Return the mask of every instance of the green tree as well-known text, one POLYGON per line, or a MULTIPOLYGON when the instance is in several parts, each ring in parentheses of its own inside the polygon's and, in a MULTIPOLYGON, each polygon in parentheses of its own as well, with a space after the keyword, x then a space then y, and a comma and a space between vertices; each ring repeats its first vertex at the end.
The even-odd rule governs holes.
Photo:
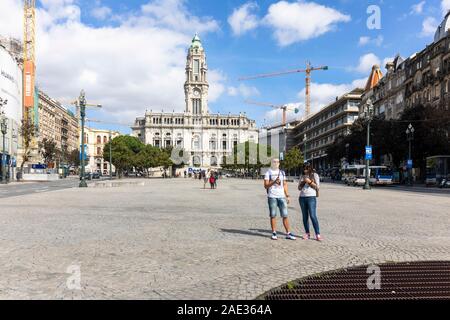
POLYGON ((44 162, 49 168, 55 161, 58 153, 59 152, 57 148, 55 140, 44 138, 39 144, 40 155, 44 158, 44 162))
POLYGON ((117 171, 119 179, 122 177, 125 170, 130 170, 136 167, 137 156, 140 152, 145 146, 138 138, 129 136, 118 136, 104 146, 103 155, 105 161, 109 161, 109 149, 111 144, 112 163, 115 167, 117 171))
POLYGON ((33 122, 29 119, 22 119, 20 130, 20 135, 22 139, 22 161, 20 167, 20 176, 22 176, 23 172, 23 168, 25 164, 26 163, 30 160, 32 148, 32 142, 35 136, 36 130, 36 128, 33 122))
POLYGON ((248 141, 241 144, 236 145, 233 149, 232 157, 226 159, 227 161, 222 167, 229 170, 238 171, 248 176, 249 175, 253 176, 258 174, 262 167, 270 166, 272 156, 278 154, 272 148, 266 145, 258 144, 248 141), (231 158, 231 163, 229 163, 230 159, 231 158))
POLYGON ((288 172, 290 173, 293 169, 298 169, 303 165, 304 161, 304 159, 303 155, 298 147, 293 147, 286 153, 285 160, 281 162, 281 166, 288 172))
POLYGON ((67 156, 66 155, 69 166, 73 166, 77 168, 80 166, 80 150, 78 149, 73 149, 67 156))
POLYGON ((149 173, 148 169, 158 167, 160 162, 160 155, 161 151, 159 148, 151 146, 152 145, 146 145, 141 148, 141 149, 139 153, 135 155, 134 161, 134 165, 137 169, 146 173, 147 177, 149 173))

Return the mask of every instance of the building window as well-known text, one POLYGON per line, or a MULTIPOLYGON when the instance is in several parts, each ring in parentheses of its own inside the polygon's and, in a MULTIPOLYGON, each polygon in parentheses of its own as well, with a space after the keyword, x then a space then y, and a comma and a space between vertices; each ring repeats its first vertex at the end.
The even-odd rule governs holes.
POLYGON ((107 138, 105 135, 103 138, 103 143, 106 144, 107 142, 107 138))
POLYGON ((101 144, 101 137, 99 136, 97 136, 97 144, 101 144))
POLYGON ((195 75, 197 75, 201 72, 199 72, 200 63, 198 59, 194 59, 193 67, 194 71, 193 69, 195 75))
POLYGON ((218 163, 217 158, 216 156, 212 156, 211 159, 211 165, 213 166, 217 166, 218 163))
POLYGON ((200 167, 201 165, 201 160, 199 156, 194 156, 193 159, 193 163, 194 167, 200 167))
POLYGON ((192 149, 195 150, 199 150, 200 148, 200 138, 197 136, 196 135, 193 139, 192 144, 192 149))
POLYGON ((193 106, 193 113, 196 114, 201 114, 202 110, 201 109, 201 99, 194 99, 192 100, 193 106))
POLYGON ((154 142, 154 146, 158 148, 160 148, 161 144, 160 140, 158 139, 157 138, 154 142))
POLYGON ((97 147, 97 155, 101 155, 101 148, 99 147, 97 147))

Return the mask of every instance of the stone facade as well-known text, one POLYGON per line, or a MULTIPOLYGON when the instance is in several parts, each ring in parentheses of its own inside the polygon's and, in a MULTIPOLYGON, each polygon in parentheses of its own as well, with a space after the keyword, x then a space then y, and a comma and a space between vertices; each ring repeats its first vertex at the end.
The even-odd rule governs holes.
MULTIPOLYGON (((98 172, 104 175, 109 175, 110 173, 109 161, 105 161, 103 157, 103 151, 105 146, 109 141, 111 134, 111 139, 113 139, 120 135, 120 133, 116 131, 105 130, 101 129, 97 129, 85 127, 85 144, 86 148, 85 152, 87 157, 85 164, 86 164, 86 172, 98 172)), ((112 171, 115 172, 115 167, 112 165, 112 171)))
POLYGON ((327 155, 326 151, 328 147, 334 143, 339 136, 344 136, 350 133, 350 129, 354 122, 358 118, 359 110, 359 106, 364 89, 355 89, 350 92, 336 99, 336 101, 325 107, 318 112, 305 119, 295 127, 294 134, 298 146, 305 156, 305 160, 314 164, 317 169, 329 169, 332 165, 327 159, 327 155))
POLYGON ((70 152, 78 148, 79 134, 79 127, 77 119, 72 113, 55 100, 51 98, 43 92, 39 90, 39 132, 38 141, 41 141, 46 138, 55 142, 58 149, 61 150, 63 144, 66 148, 64 149, 70 152))
POLYGON ((144 117, 137 118, 132 129, 132 135, 139 138, 142 142, 162 148, 173 146, 181 148, 189 155, 188 167, 220 167, 227 155, 231 154, 234 145, 248 141, 258 143, 258 131, 255 121, 248 119, 245 114, 233 115, 210 114, 208 108, 208 95, 209 85, 207 79, 207 67, 205 51, 197 34, 193 40, 188 52, 186 68, 186 81, 184 85, 185 99, 185 111, 181 113, 147 112, 144 117))

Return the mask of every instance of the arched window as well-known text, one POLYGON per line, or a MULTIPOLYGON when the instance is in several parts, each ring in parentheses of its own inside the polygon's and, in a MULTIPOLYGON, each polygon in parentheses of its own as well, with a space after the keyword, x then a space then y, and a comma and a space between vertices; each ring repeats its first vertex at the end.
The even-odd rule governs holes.
POLYGON ((192 149, 195 150, 200 150, 200 137, 198 136, 194 136, 192 142, 192 149))
POLYGON ((97 144, 101 144, 101 137, 99 134, 97 137, 97 144))
POLYGON ((211 166, 217 166, 218 164, 218 160, 216 156, 212 156, 211 159, 210 164, 211 162, 211 166))
POLYGON ((103 142, 105 145, 108 141, 107 140, 107 136, 104 136, 103 138, 103 142))
POLYGON ((193 159, 193 163, 194 167, 200 167, 201 165, 201 160, 199 156, 194 156, 193 159))

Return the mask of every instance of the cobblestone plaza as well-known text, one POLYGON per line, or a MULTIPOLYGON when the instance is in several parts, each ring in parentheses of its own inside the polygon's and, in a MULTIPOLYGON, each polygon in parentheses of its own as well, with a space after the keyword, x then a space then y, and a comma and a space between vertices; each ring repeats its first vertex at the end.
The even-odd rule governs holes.
MULTIPOLYGON (((0 299, 252 299, 273 288, 304 276, 354 265, 378 263, 390 261, 450 260, 450 198, 448 194, 432 194, 379 188, 369 191, 338 185, 324 183, 320 194, 318 211, 324 242, 283 240, 271 241, 266 196, 261 180, 220 180, 218 190, 203 190, 203 183, 189 179, 147 180, 145 186, 110 188, 69 189, 2 199, 0 211, 0 299), (79 267, 81 289, 69 289, 67 283, 72 274, 66 273, 74 266, 79 267)), ((295 199, 289 210, 294 233, 302 233, 299 204, 295 199)), ((290 183, 290 195, 296 195, 296 185, 290 183)))

